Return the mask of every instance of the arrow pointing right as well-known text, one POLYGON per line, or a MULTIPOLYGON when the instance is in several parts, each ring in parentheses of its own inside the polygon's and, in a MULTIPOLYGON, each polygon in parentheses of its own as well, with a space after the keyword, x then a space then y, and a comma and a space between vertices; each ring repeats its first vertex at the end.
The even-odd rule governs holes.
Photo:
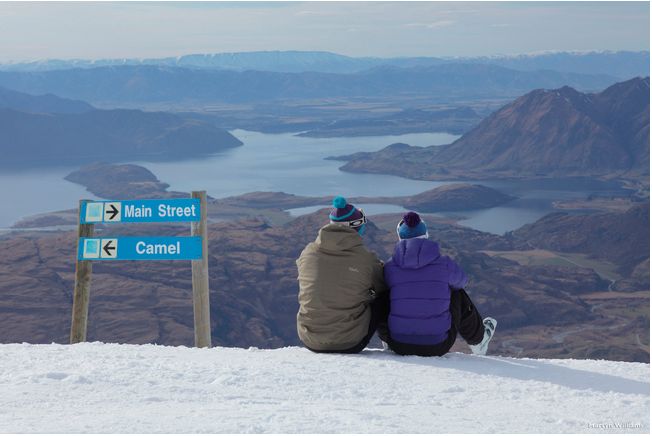
POLYGON ((110 209, 104 214, 110 214, 108 220, 114 220, 115 218, 120 212, 115 206, 114 204, 110 204, 110 209))

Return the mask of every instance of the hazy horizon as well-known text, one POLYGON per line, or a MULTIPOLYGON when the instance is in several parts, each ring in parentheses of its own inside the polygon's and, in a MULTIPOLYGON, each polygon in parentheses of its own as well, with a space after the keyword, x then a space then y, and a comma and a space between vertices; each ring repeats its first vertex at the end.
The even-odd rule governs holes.
POLYGON ((0 58, 0 63, 27 63, 43 61, 87 61, 91 62, 105 60, 149 60, 175 58, 181 58, 185 56, 202 55, 216 56, 221 55, 251 54, 264 53, 318 53, 331 54, 353 58, 361 58, 394 59, 418 57, 429 58, 452 59, 458 58, 462 59, 471 58, 478 58, 533 56, 563 53, 580 54, 629 52, 634 53, 645 52, 649 53, 649 50, 547 50, 519 53, 501 53, 473 56, 389 56, 351 56, 336 52, 320 50, 259 50, 228 52, 189 52, 172 56, 150 57, 108 57, 88 58, 74 57, 66 58, 60 57, 38 58, 15 61, 16 60, 5 61, 0 58))
POLYGON ((45 59, 135 59, 176 57, 191 54, 272 51, 324 51, 355 57, 466 57, 511 55, 566 51, 649 51, 649 2, 309 2, 213 2, 39 3, 0 3, 0 62, 26 62, 45 59))

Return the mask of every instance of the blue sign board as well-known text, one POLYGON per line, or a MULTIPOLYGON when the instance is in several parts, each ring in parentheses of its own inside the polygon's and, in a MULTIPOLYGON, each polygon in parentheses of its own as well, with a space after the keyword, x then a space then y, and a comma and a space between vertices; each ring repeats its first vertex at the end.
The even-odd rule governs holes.
POLYGON ((83 203, 80 218, 82 224, 123 222, 124 223, 159 222, 200 222, 200 200, 196 198, 180 199, 182 198, 172 199, 130 200, 118 201, 96 201, 83 203))
POLYGON ((102 237, 100 238, 80 238, 78 250, 78 260, 196 260, 202 258, 202 237, 102 237))

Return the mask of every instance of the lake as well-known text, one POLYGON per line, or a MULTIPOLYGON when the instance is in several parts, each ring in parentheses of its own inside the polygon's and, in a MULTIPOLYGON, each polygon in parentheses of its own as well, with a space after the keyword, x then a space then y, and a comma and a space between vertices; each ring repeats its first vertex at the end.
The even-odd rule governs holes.
POLYGON ((376 151, 392 143, 403 142, 418 146, 440 145, 452 142, 459 136, 441 133, 412 134, 397 136, 343 138, 318 138, 300 137, 293 134, 269 134, 239 130, 230 132, 244 142, 245 146, 229 149, 208 158, 178 162, 135 162, 148 168, 163 181, 170 184, 172 189, 187 192, 204 188, 211 196, 219 198, 257 191, 277 191, 308 196, 339 195, 350 196, 407 195, 424 191, 446 183, 410 180, 388 175, 344 173, 337 169, 345 163, 323 159, 330 156, 343 155, 363 151, 376 151))
MULTIPOLYGON (((389 175, 344 173, 337 169, 344 163, 323 159, 329 156, 350 154, 361 151, 375 151, 395 142, 402 142, 417 146, 440 145, 452 142, 459 136, 442 133, 429 133, 376 137, 334 138, 317 138, 299 137, 292 134, 269 134, 239 130, 234 130, 233 134, 244 142, 244 146, 226 150, 206 158, 169 162, 133 162, 148 168, 162 181, 170 184, 170 189, 180 191, 205 190, 213 197, 219 198, 257 191, 279 191, 308 196, 342 195, 346 197, 361 196, 400 196, 416 194, 448 183, 411 180, 389 175)), ((465 217, 460 223, 479 230, 500 234, 534 221, 552 211, 552 200, 583 198, 589 195, 610 195, 623 192, 618 185, 583 179, 561 181, 527 182, 486 181, 481 183, 520 198, 503 206, 485 210, 448 213, 444 211, 437 215, 465 217)), ((63 180, 64 176, 76 169, 66 167, 16 172, 0 172, 0 205, 0 228, 9 226, 22 217, 49 211, 76 208, 80 198, 94 198, 83 187, 63 180)), ((362 205, 369 215, 403 211, 403 207, 392 205, 362 205)), ((329 205, 289 210, 292 215, 301 215, 329 205)))
POLYGON ((23 217, 40 213, 77 208, 80 199, 96 199, 84 187, 67 181, 62 178, 78 168, 70 167, 58 167, 56 168, 41 168, 33 170, 10 171, 0 170, 0 229, 8 227, 23 217))

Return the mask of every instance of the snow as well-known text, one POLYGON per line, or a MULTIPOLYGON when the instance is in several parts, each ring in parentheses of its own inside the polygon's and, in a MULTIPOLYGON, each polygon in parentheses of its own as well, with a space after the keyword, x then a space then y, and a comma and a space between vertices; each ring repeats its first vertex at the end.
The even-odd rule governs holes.
POLYGON ((200 349, 181 347, 89 343, 72 345, 0 344, 0 433, 312 433, 487 433, 649 433, 650 364, 606 361, 522 359, 452 353, 441 358, 403 357, 387 351, 368 349, 357 355, 315 354, 303 348, 292 347, 273 350, 225 348, 200 349))

